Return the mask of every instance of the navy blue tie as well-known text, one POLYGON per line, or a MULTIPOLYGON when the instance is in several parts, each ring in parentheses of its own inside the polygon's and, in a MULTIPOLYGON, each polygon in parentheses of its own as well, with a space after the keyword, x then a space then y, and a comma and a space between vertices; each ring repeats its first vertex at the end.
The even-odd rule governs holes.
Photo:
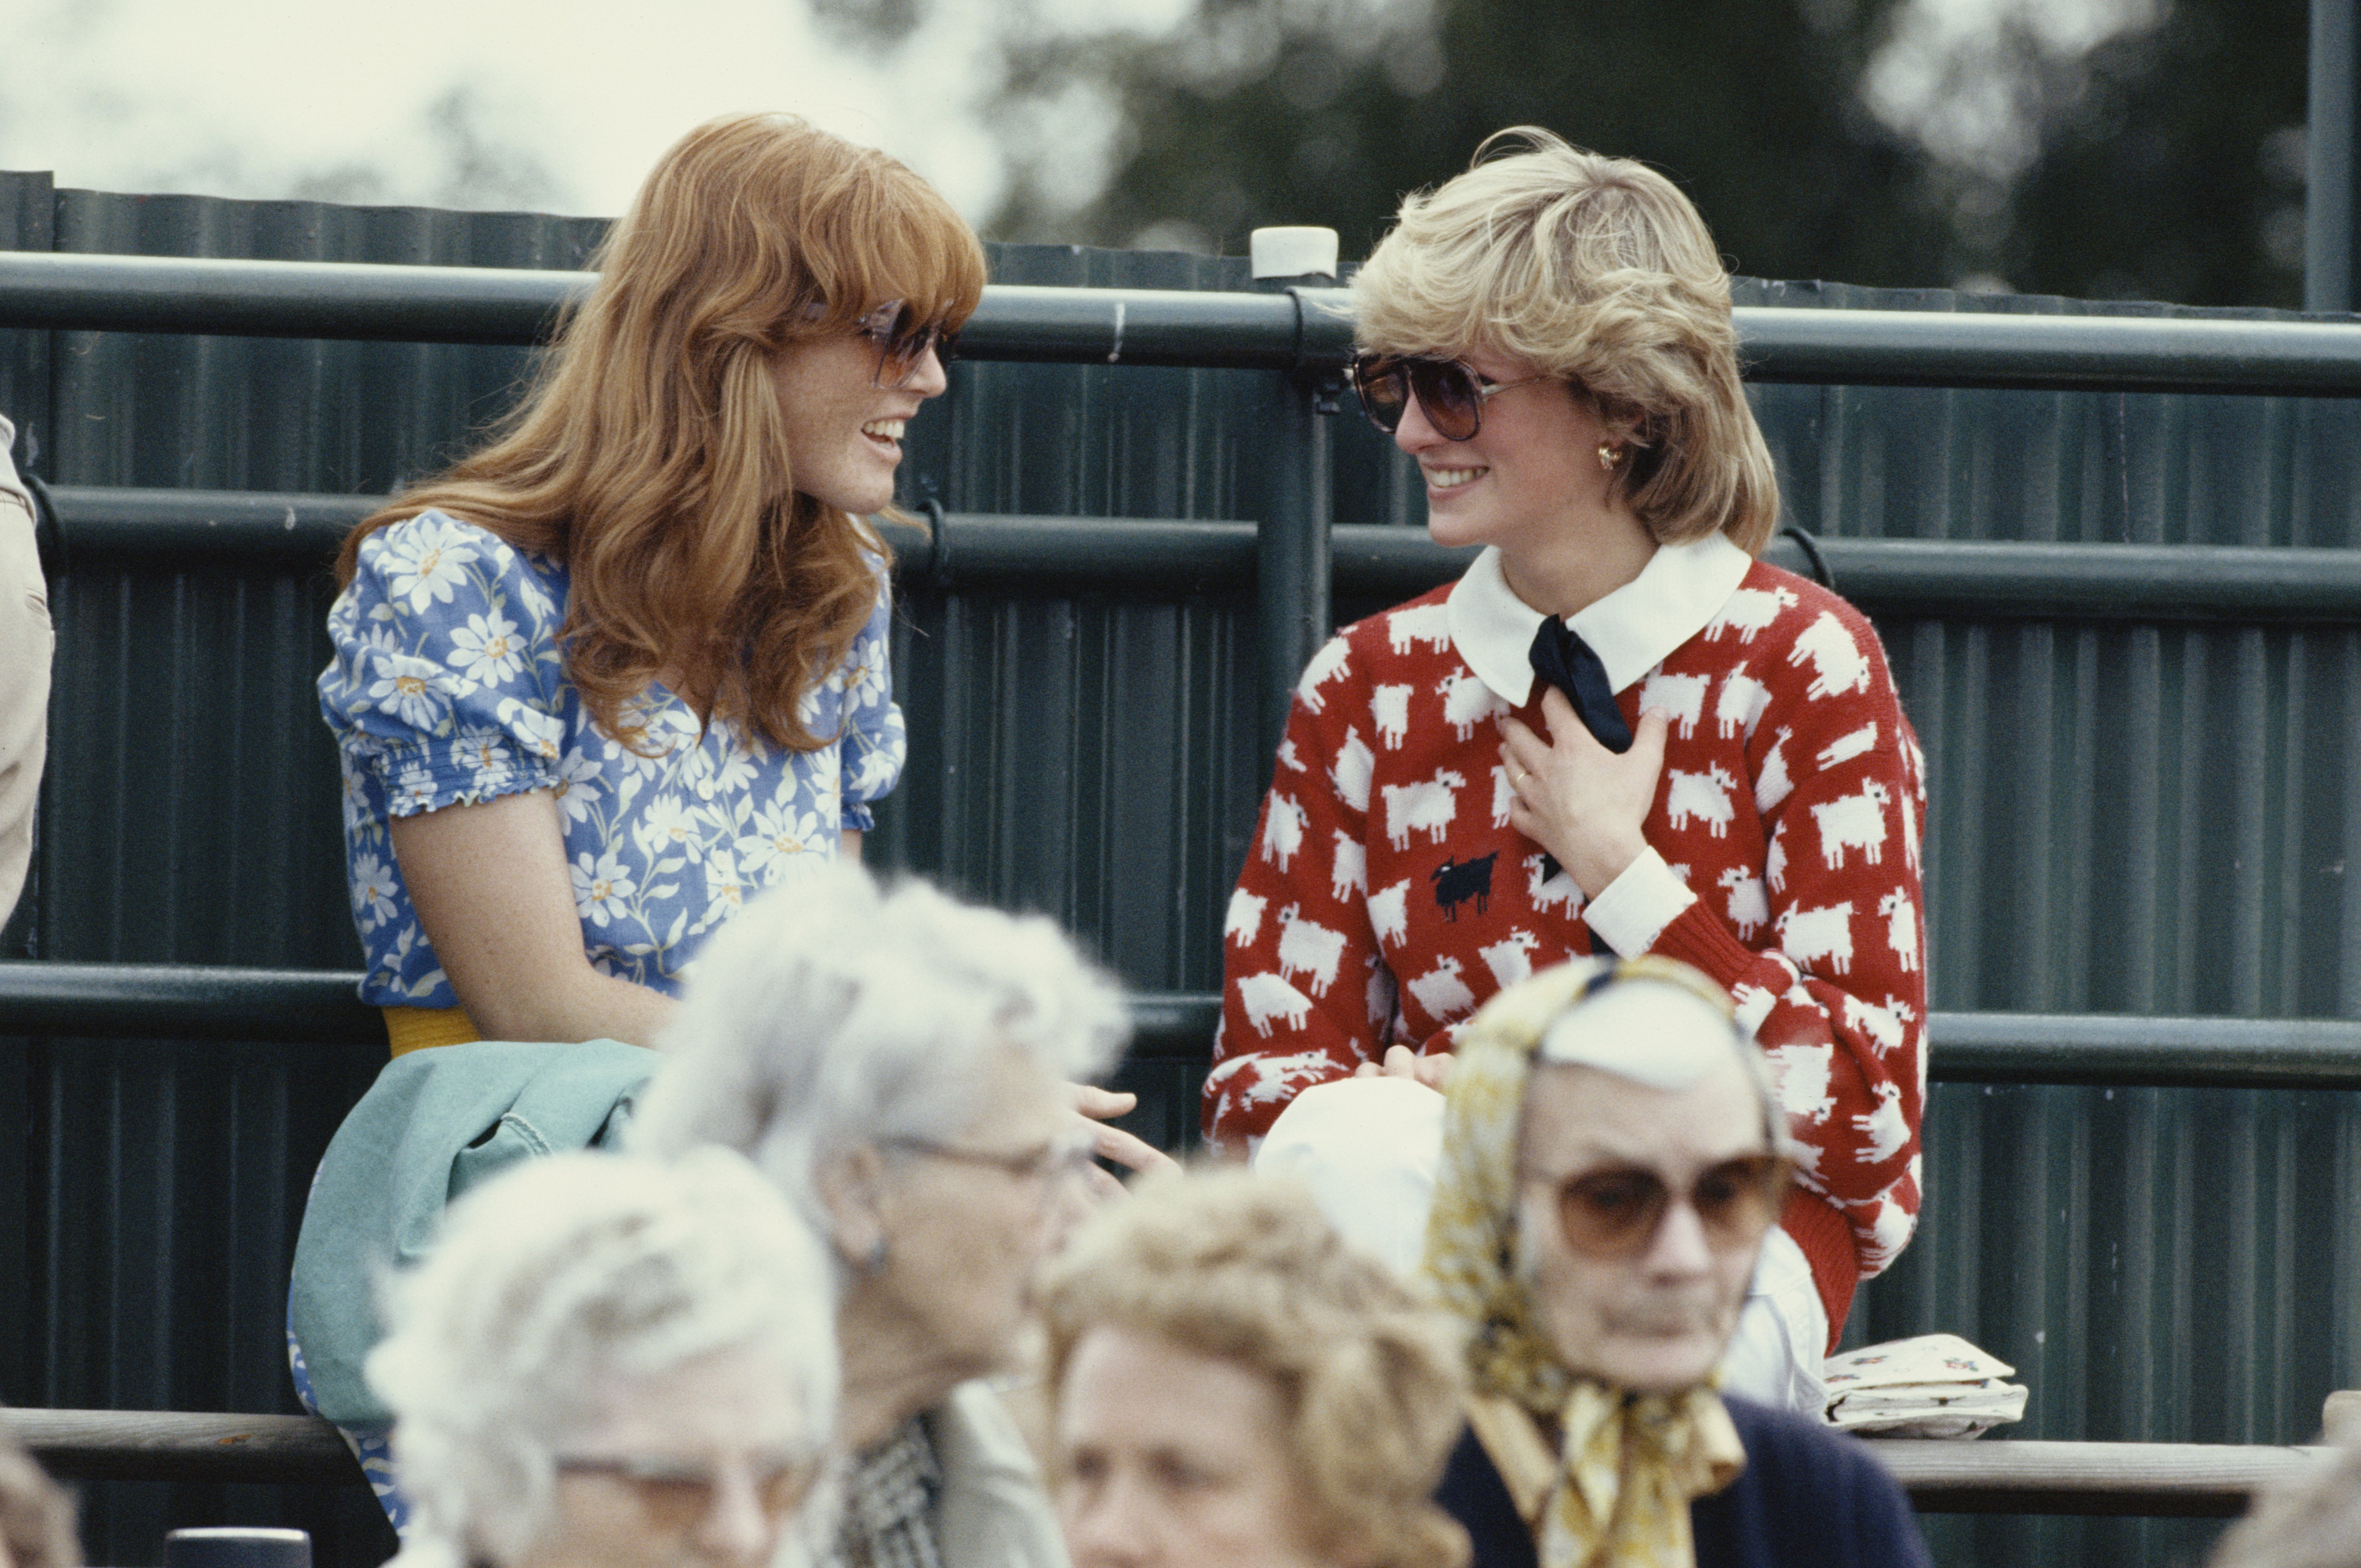
POLYGON ((1544 617, 1532 643, 1528 657, 1536 674, 1565 694, 1592 735, 1610 751, 1620 755, 1631 749, 1634 736, 1623 718, 1601 660, 1587 642, 1557 617, 1544 617))

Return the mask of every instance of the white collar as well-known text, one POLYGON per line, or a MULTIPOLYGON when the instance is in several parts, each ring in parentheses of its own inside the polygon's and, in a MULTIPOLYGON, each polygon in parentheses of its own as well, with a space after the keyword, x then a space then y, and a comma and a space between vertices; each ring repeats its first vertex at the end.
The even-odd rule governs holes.
MULTIPOLYGON (((1616 693, 1629 687, 1705 627, 1727 602, 1753 565, 1752 558, 1719 532, 1682 545, 1659 545, 1637 577, 1578 612, 1567 624, 1597 652, 1616 693)), ((1447 625, 1457 653, 1491 691, 1514 707, 1523 707, 1532 694, 1531 645, 1544 616, 1521 600, 1506 582, 1499 548, 1488 546, 1453 588, 1447 599, 1447 625)))

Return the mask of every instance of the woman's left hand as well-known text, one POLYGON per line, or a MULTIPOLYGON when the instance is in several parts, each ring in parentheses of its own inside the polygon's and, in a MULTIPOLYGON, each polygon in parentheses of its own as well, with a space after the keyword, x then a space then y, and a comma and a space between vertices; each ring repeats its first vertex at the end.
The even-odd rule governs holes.
MULTIPOLYGON (((1128 1091, 1115 1091, 1093 1085, 1070 1084, 1076 1118, 1088 1131, 1092 1153, 1138 1173, 1177 1168, 1176 1160, 1129 1132, 1104 1124, 1108 1119, 1128 1113, 1137 1105, 1137 1095, 1128 1091)), ((1093 1162, 1084 1173, 1093 1196, 1100 1199, 1121 1196, 1125 1190, 1120 1180, 1093 1162)))
POLYGON ((1597 897, 1648 848, 1642 829, 1656 795, 1669 721, 1654 709, 1642 714, 1631 750, 1618 756, 1592 736, 1564 694, 1554 686, 1544 693, 1542 707, 1553 738, 1547 743, 1514 717, 1502 719, 1500 753, 1516 797, 1510 806, 1510 826, 1556 858, 1589 899, 1597 897))

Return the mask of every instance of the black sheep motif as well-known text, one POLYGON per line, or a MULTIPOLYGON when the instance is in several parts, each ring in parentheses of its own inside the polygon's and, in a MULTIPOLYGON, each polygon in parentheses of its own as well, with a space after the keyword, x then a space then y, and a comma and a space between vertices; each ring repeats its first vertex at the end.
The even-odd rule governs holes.
POLYGON ((1472 896, 1476 901, 1476 912, 1479 916, 1488 911, 1493 870, 1498 855, 1498 851, 1464 862, 1448 858, 1430 873, 1436 902, 1449 921, 1455 922, 1458 905, 1472 896))

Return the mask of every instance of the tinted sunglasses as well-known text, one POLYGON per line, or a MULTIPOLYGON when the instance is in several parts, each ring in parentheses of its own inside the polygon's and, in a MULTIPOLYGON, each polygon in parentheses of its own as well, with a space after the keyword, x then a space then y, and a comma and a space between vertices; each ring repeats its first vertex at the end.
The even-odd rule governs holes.
MULTIPOLYGON (((620 1480, 633 1491, 650 1525, 670 1533, 685 1533, 711 1515, 720 1481, 717 1465, 701 1460, 667 1455, 628 1455, 613 1457, 562 1457, 555 1462, 559 1473, 603 1475, 620 1480)), ((797 1511, 813 1489, 823 1467, 819 1455, 756 1457, 748 1461, 749 1475, 758 1506, 772 1519, 784 1519, 797 1511)))
MULTIPOLYGON (((1653 1243, 1674 1198, 1665 1181, 1653 1171, 1636 1167, 1597 1169, 1565 1179, 1557 1188, 1557 1212, 1567 1245, 1576 1254, 1600 1259, 1630 1259, 1643 1254, 1653 1243)), ((1709 1168, 1698 1177, 1684 1199, 1699 1220, 1708 1245, 1716 1251, 1730 1251, 1757 1244, 1778 1216, 1790 1179, 1790 1164, 1778 1155, 1763 1154, 1728 1160, 1709 1168)))
POLYGON ((1468 441, 1479 432, 1483 403, 1501 391, 1553 378, 1539 375, 1508 382, 1492 382, 1461 361, 1363 353, 1356 357, 1351 367, 1352 379, 1365 413, 1377 427, 1389 435, 1397 431, 1411 397, 1415 396, 1427 421, 1438 434, 1454 441, 1468 441))
POLYGON ((906 384, 929 348, 944 360, 950 358, 959 334, 945 328, 941 321, 920 322, 913 306, 906 302, 895 299, 877 306, 860 320, 855 330, 878 346, 879 359, 873 384, 879 389, 899 389, 906 384))

